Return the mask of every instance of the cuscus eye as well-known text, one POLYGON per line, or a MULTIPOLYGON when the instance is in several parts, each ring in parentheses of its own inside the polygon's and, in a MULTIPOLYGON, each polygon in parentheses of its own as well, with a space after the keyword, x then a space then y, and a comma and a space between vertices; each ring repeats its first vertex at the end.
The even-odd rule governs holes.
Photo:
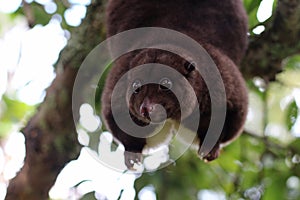
POLYGON ((193 69, 194 71, 196 67, 196 63, 192 61, 193 62, 190 62, 186 61, 184 65, 185 68, 188 72, 189 73, 193 71, 193 69))
POLYGON ((134 93, 138 93, 140 91, 142 84, 143 83, 139 80, 135 80, 132 84, 132 89, 134 93))
POLYGON ((173 84, 171 80, 167 78, 162 78, 159 83, 159 88, 162 90, 167 91, 165 90, 170 90, 172 88, 173 84))

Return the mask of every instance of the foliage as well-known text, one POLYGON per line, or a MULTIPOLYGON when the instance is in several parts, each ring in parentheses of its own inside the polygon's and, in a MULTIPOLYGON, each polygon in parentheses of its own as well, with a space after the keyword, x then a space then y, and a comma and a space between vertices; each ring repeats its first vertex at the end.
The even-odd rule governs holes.
POLYGON ((251 29, 257 25, 259 23, 257 17, 257 12, 260 4, 262 0, 244 0, 244 2, 245 8, 248 14, 249 21, 249 25, 250 29, 251 29))
POLYGON ((3 96, 1 101, 0 104, 0 139, 6 137, 12 130, 19 129, 28 118, 32 115, 34 110, 34 106, 31 106, 24 103, 18 100, 13 99, 6 97, 8 96, 3 96))
POLYGON ((136 184, 137 190, 141 190, 141 186, 151 184, 156 188, 158 199, 197 199, 197 193, 202 190, 208 190, 220 192, 226 195, 227 199, 237 199, 241 198, 252 199, 260 199, 261 195, 265 199, 295 199, 299 198, 298 188, 292 188, 286 183, 289 178, 298 176, 297 172, 292 170, 298 164, 292 162, 291 157, 285 158, 289 151, 284 147, 279 148, 275 144, 265 141, 260 138, 254 138, 248 135, 243 135, 241 138, 224 149, 220 158, 210 163, 206 164, 196 159, 194 154, 190 153, 185 155, 177 161, 175 166, 171 166, 154 174, 147 174, 137 180, 136 184))

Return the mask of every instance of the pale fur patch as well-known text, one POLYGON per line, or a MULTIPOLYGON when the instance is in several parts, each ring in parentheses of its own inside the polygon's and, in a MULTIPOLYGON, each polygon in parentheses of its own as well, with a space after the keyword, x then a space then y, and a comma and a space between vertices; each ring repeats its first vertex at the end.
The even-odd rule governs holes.
POLYGON ((144 150, 145 154, 148 150, 153 149, 155 149, 162 145, 168 145, 171 141, 173 137, 176 137, 176 139, 182 142, 186 145, 191 145, 191 147, 195 148, 198 150, 200 142, 199 138, 198 138, 196 133, 187 128, 186 129, 183 125, 179 126, 180 125, 177 121, 169 119, 167 119, 165 123, 155 129, 154 133, 157 133, 151 137, 147 138, 146 139, 146 147, 145 145, 144 150))

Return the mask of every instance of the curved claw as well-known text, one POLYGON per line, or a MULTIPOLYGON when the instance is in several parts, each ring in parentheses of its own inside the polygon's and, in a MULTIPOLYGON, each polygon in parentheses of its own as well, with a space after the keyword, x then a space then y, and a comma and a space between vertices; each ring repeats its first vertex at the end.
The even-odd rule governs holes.
POLYGON ((198 150, 198 154, 200 158, 206 162, 209 162, 214 160, 219 157, 220 153, 220 145, 216 145, 207 155, 203 156, 202 153, 201 154, 198 150))
POLYGON ((125 159, 125 163, 126 167, 130 170, 136 171, 137 170, 133 168, 134 164, 136 164, 141 165, 142 163, 142 158, 143 158, 141 153, 140 153, 125 151, 124 153, 125 159))

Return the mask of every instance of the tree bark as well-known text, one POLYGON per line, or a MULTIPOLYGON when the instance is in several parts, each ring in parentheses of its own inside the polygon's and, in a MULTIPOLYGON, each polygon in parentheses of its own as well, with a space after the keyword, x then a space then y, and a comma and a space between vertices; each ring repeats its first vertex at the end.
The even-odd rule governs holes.
POLYGON ((261 77, 267 81, 274 79, 276 74, 281 71, 283 66, 282 63, 283 60, 288 57, 295 54, 300 53, 300 0, 278 0, 276 10, 274 16, 265 24, 266 30, 261 34, 250 38, 250 43, 246 55, 243 60, 241 70, 246 79, 248 79, 257 76, 261 77))
POLYGON ((68 162, 76 158, 79 154, 80 146, 77 140, 77 136, 72 113, 72 91, 75 78, 79 67, 86 56, 94 47, 104 39, 103 29, 104 15, 104 5, 105 1, 98 0, 93 2, 88 9, 87 15, 81 26, 72 32, 72 36, 66 48, 62 51, 59 61, 56 66, 57 72, 57 76, 51 85, 47 90, 47 94, 44 101, 38 109, 36 114, 28 123, 22 131, 25 137, 26 151, 26 156, 23 167, 16 177, 10 181, 6 197, 7 200, 35 200, 48 199, 48 192, 53 185, 59 173, 68 162))

